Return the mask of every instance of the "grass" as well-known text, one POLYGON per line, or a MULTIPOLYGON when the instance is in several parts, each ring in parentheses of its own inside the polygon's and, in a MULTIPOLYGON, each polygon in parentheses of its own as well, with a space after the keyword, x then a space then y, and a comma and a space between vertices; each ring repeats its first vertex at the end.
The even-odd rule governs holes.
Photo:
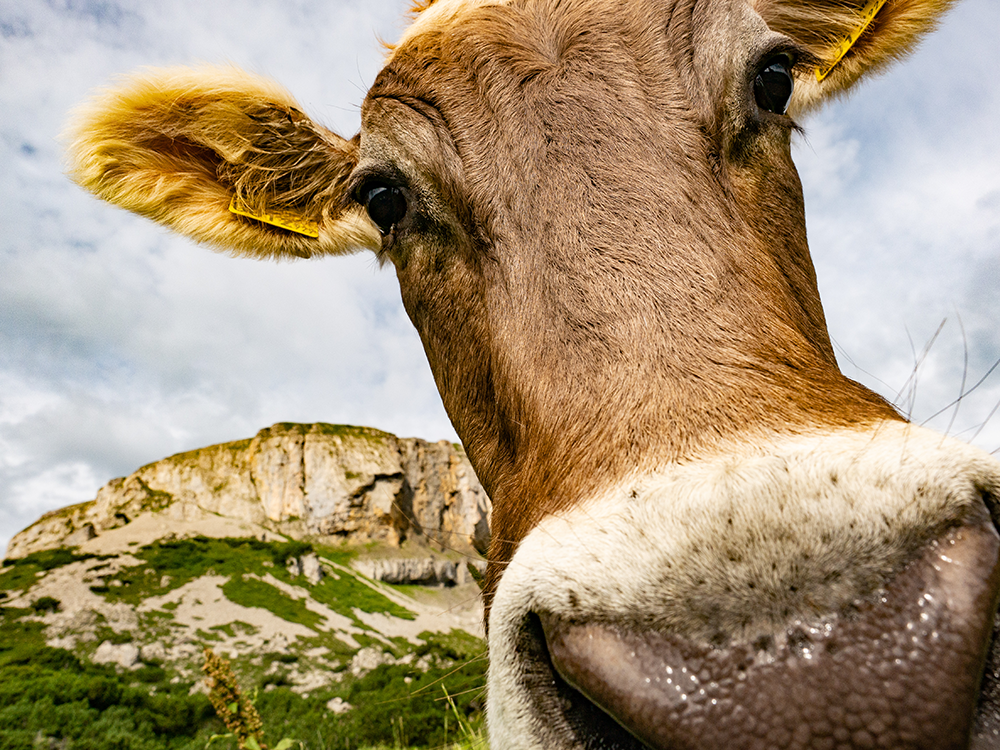
POLYGON ((324 577, 322 581, 311 589, 311 594, 314 599, 325 604, 333 610, 352 619, 361 627, 365 627, 357 618, 354 612, 355 608, 368 613, 380 612, 402 619, 412 620, 416 618, 412 612, 393 602, 354 576, 339 571, 339 579, 335 579, 331 576, 324 577))
POLYGON ((164 491, 153 489, 144 481, 136 475, 135 479, 145 493, 145 497, 142 502, 141 507, 142 511, 157 512, 169 507, 174 501, 173 494, 164 491))
MULTIPOLYGON (((141 564, 122 569, 90 589, 112 602, 122 602, 135 606, 151 596, 163 595, 201 576, 212 573, 229 579, 223 586, 223 592, 232 602, 250 607, 261 607, 286 620, 317 629, 323 618, 277 588, 259 579, 269 575, 283 582, 307 589, 314 600, 349 618, 361 629, 368 629, 356 616, 355 609, 371 613, 383 613, 403 619, 415 619, 413 613, 395 603, 351 574, 341 570, 336 575, 326 576, 315 586, 302 577, 293 577, 285 568, 286 560, 314 551, 311 544, 303 542, 264 542, 254 539, 212 539, 198 537, 193 539, 155 543, 130 552, 141 564)), ((321 547, 322 556, 339 565, 346 565, 354 553, 330 547, 321 547)), ((36 566, 25 569, 23 585, 34 581, 36 566)))
POLYGON ((36 582, 39 573, 47 571, 76 562, 97 558, 94 554, 77 554, 68 549, 61 548, 32 553, 22 558, 3 560, 0 576, 0 591, 26 591, 36 582))
MULTIPOLYGON (((394 438, 392 434, 374 428, 340 424, 316 423, 308 426, 312 432, 325 435, 337 436, 349 438, 371 440, 384 440, 394 438)), ((292 428, 297 425, 290 423, 281 423, 284 428, 292 428)))
POLYGON ((99 643, 106 640, 115 645, 119 645, 132 642, 134 638, 131 632, 127 630, 123 631, 117 631, 106 625, 101 624, 96 627, 94 631, 95 635, 95 640, 99 643))
POLYGON ((247 607, 259 607, 267 610, 287 621, 301 624, 315 630, 324 617, 308 609, 303 601, 292 598, 270 584, 260 580, 246 576, 232 578, 222 586, 223 594, 232 602, 247 607))
MULTIPOLYGON (((7 607, 0 612, 0 747, 4 750, 35 750, 39 736, 89 750, 204 750, 211 736, 225 731, 203 694, 188 695, 192 681, 167 682, 168 671, 158 664, 145 664, 136 670, 117 673, 112 666, 88 664, 66 650, 46 647, 43 623, 31 619, 32 609, 7 607)), ((292 747, 313 750, 433 748, 437 750, 484 750, 482 707, 485 666, 482 641, 455 630, 451 634, 423 633, 424 644, 413 649, 415 655, 426 656, 432 665, 425 673, 410 664, 385 664, 357 679, 350 675, 307 698, 295 694, 279 675, 250 677, 245 687, 247 696, 256 694, 255 704, 264 725, 264 741, 273 749, 284 737, 298 740, 292 747), (336 696, 354 706, 347 714, 332 714, 324 704, 336 696), (277 687, 263 692, 268 683, 277 687)), ((292 652, 272 655, 271 661, 293 666, 298 657, 292 652)), ((235 741, 218 740, 211 745, 221 750, 235 750, 235 741)))
POLYGON ((117 581, 119 585, 95 586, 110 601, 119 601, 136 605, 150 596, 161 595, 180 587, 194 579, 212 572, 218 575, 237 577, 249 572, 263 573, 271 571, 278 577, 282 577, 284 563, 290 557, 304 554, 312 549, 309 544, 301 542, 262 542, 255 539, 213 539, 197 538, 170 542, 158 542, 130 552, 142 563, 122 570, 105 582, 117 581))
POLYGON ((307 747, 328 750, 368 747, 402 748, 411 747, 443 748, 457 739, 457 715, 475 733, 482 734, 482 689, 485 666, 482 659, 444 667, 433 667, 424 673, 410 665, 382 665, 338 693, 353 709, 337 716, 326 710, 324 703, 332 696, 323 695, 319 701, 304 700, 283 686, 259 695, 257 706, 266 729, 265 737, 267 744, 275 744, 287 736, 306 742, 307 747), (454 710, 444 697, 444 690, 454 697, 454 710))
POLYGON ((464 631, 458 630, 453 630, 449 633, 444 633, 425 631, 419 634, 418 638, 424 641, 424 645, 416 647, 415 653, 419 656, 434 654, 448 660, 460 662, 481 658, 486 654, 483 641, 464 631))
POLYGON ((209 629, 218 631, 231 638, 235 638, 239 635, 254 635, 258 630, 258 628, 250 624, 240 621, 236 621, 226 624, 213 626, 209 629))
POLYGON ((209 675, 211 687, 210 700, 229 731, 224 738, 237 745, 238 750, 266 750, 269 746, 279 750, 297 745, 303 748, 310 746, 301 738, 297 743, 291 738, 304 729, 303 719, 314 728, 318 748, 352 747, 351 739, 374 733, 391 734, 390 741, 382 739, 366 746, 374 750, 401 750, 409 746, 409 734, 416 733, 424 746, 450 750, 488 750, 481 715, 469 711, 469 699, 462 700, 462 694, 454 695, 437 680, 408 691, 405 713, 400 711, 403 702, 393 699, 385 700, 383 686, 394 682, 388 669, 376 670, 353 687, 349 695, 357 701, 359 695, 366 698, 365 703, 357 702, 347 716, 333 720, 339 725, 332 729, 322 723, 331 716, 316 717, 309 712, 293 717, 297 712, 289 709, 289 691, 277 691, 259 700, 251 700, 240 686, 230 663, 206 649, 204 671, 209 675), (435 695, 434 687, 442 688, 436 700, 439 705, 430 725, 421 727, 420 706, 413 703, 418 693, 428 693, 419 699, 425 701, 435 695), (358 734, 357 723, 364 723, 368 731, 358 734), (277 707, 284 708, 280 720, 273 709, 277 707), (379 718, 372 723, 372 713, 379 718), (355 731, 345 735, 342 730, 355 731))
POLYGON ((163 670, 151 666, 119 676, 112 667, 83 663, 69 651, 45 646, 42 623, 21 619, 29 611, 6 608, 0 615, 0 748, 7 750, 31 750, 38 746, 38 738, 67 739, 75 746, 96 750, 201 750, 209 735, 221 726, 211 715, 211 708, 203 694, 187 695, 192 683, 161 686, 156 694, 151 693, 148 683, 162 683, 163 670))
MULTIPOLYGON (((458 630, 448 634, 424 632, 419 646, 397 637, 388 642, 373 631, 355 634, 356 644, 388 651, 398 660, 412 654, 410 663, 385 664, 359 677, 348 668, 357 649, 322 629, 322 617, 263 578, 269 576, 298 587, 363 628, 355 611, 379 612, 410 619, 412 614, 342 567, 316 585, 287 573, 286 559, 313 551, 309 543, 200 538, 157 544, 129 551, 139 564, 117 570, 109 565, 95 587, 107 601, 135 605, 209 573, 224 577, 223 594, 243 606, 262 607, 287 620, 315 629, 315 637, 295 639, 283 653, 243 654, 232 662, 261 714, 266 744, 273 748, 285 737, 299 741, 287 750, 340 750, 421 748, 475 750, 484 749, 482 707, 485 666, 483 642, 458 630), (332 679, 303 697, 292 690, 296 676, 327 669, 332 679), (336 697, 354 706, 347 713, 333 714, 325 704, 336 697), (429 664, 426 673, 415 664, 429 664)), ((97 640, 81 641, 75 653, 45 646, 45 626, 37 616, 59 605, 41 598, 20 607, 0 607, 0 750, 28 750, 66 740, 69 747, 91 750, 203 750, 212 735, 225 731, 201 694, 188 695, 193 683, 181 663, 151 661, 118 673, 113 666, 89 664, 84 658, 101 641, 169 644, 178 628, 168 611, 138 612, 138 625, 118 633, 99 615, 90 630, 97 640)), ((0 579, 6 590, 27 591, 44 571, 93 557, 60 550, 7 562, 0 579)), ((234 622, 194 631, 203 644, 235 639, 255 631, 252 625, 234 622)), ((333 547, 317 547, 315 551, 338 566, 348 566, 354 551, 333 547)), ((235 741, 215 740, 217 750, 235 750, 235 741)))
POLYGON ((35 600, 31 606, 34 611, 39 614, 43 614, 47 612, 56 612, 61 608, 61 603, 55 598, 47 596, 43 596, 35 600))

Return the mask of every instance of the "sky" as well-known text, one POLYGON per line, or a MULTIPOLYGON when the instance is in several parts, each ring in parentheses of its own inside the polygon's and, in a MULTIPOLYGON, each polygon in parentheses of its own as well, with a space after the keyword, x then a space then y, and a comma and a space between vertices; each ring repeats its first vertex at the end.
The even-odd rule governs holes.
MULTIPOLYGON (((392 267, 379 268, 370 254, 282 264, 225 258, 89 196, 65 178, 59 135, 70 111, 93 90, 140 67, 197 63, 233 63, 281 81, 315 119, 348 138, 359 128, 359 106, 383 59, 379 39, 394 41, 402 31, 406 0, 132 0, 0 0, 0 551, 16 532, 48 510, 91 499, 106 481, 176 452, 243 438, 277 421, 362 423, 407 436, 457 440, 439 399, 420 344, 402 308, 392 267)), ((912 418, 996 452, 1000 447, 1000 368, 988 374, 1000 355, 1000 139, 1000 87, 994 63, 1000 4, 993 0, 965 0, 907 61, 805 120, 793 150, 805 190, 808 234, 832 337, 844 372, 888 397, 912 418), (985 377, 955 408, 954 400, 985 377)))

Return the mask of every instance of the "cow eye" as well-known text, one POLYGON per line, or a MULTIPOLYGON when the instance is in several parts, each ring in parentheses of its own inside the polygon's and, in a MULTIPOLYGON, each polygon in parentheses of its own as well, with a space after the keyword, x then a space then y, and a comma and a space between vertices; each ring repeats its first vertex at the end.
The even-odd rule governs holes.
POLYGON ((757 75, 754 84, 754 93, 757 104, 761 109, 777 114, 785 114, 793 91, 793 80, 790 70, 790 60, 785 56, 779 56, 768 60, 757 75))
POLYGON ((393 228, 405 215, 407 211, 407 201, 403 191, 399 187, 376 184, 362 190, 361 197, 369 216, 383 235, 389 234, 393 228))

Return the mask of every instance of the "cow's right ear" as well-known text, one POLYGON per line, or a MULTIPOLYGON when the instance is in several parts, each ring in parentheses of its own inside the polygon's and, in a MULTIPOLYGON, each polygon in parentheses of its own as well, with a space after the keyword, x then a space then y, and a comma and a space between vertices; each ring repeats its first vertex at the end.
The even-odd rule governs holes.
POLYGON ((796 115, 809 110, 847 91, 865 76, 884 70, 888 65, 910 53, 922 37, 935 27, 954 0, 751 0, 752 5, 772 30, 789 36, 812 57, 813 64, 801 67, 789 108, 791 114, 796 115))
POLYGON ((154 69, 127 79, 120 86, 102 92, 76 113, 68 128, 69 173, 77 182, 103 199, 150 218, 192 238, 238 254, 261 258, 306 257, 380 248, 380 235, 365 211, 346 196, 347 180, 357 161, 358 139, 347 141, 310 120, 285 90, 269 80, 232 68, 154 69))

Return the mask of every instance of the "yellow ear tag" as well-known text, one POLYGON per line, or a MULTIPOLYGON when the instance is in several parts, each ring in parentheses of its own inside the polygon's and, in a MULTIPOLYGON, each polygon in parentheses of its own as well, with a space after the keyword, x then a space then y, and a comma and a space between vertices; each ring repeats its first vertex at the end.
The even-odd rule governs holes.
POLYGON ((289 212, 278 211, 259 214, 250 211, 234 194, 229 207, 229 211, 235 214, 266 223, 293 232, 313 238, 319 238, 319 224, 309 219, 289 212))
POLYGON ((822 81, 841 60, 869 26, 877 14, 886 2, 886 0, 868 0, 861 13, 861 23, 846 37, 842 38, 835 50, 833 59, 828 65, 817 68, 816 73, 817 81, 822 81))

